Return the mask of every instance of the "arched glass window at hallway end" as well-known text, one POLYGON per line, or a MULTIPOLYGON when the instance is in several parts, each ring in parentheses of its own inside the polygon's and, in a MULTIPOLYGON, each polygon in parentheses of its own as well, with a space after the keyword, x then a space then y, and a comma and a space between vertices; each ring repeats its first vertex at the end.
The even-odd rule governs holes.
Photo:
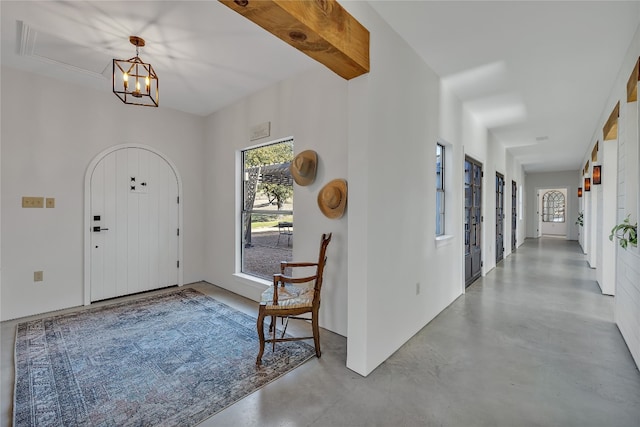
POLYGON ((547 191, 543 196, 543 203, 542 222, 565 222, 565 196, 561 191, 547 191))

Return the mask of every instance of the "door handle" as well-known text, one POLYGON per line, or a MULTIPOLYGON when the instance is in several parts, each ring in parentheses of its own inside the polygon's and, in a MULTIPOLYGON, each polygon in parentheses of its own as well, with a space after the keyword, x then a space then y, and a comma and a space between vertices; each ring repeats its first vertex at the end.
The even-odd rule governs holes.
POLYGON ((110 230, 107 228, 102 228, 99 226, 94 226, 93 228, 93 232, 97 232, 110 230))

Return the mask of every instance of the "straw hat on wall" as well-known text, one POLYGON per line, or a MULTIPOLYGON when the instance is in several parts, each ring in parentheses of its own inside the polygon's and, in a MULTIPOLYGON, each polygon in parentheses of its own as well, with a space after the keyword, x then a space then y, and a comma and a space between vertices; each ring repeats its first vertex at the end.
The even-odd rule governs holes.
POLYGON ((334 179, 328 183, 319 191, 317 199, 318 205, 322 213, 329 218, 334 219, 342 217, 345 211, 347 200, 347 182, 343 179, 334 179))
POLYGON ((296 183, 301 186, 306 186, 312 184, 314 181, 316 176, 317 162, 317 153, 312 150, 307 150, 298 154, 290 164, 290 171, 293 178, 296 183))

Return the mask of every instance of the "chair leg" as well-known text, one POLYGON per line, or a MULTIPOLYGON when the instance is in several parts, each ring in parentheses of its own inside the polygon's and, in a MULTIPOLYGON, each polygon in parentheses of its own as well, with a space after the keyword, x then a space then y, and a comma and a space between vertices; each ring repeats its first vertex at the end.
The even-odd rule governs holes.
POLYGON ((261 361, 264 351, 265 346, 264 325, 264 319, 265 315, 263 310, 260 308, 257 321, 257 330, 260 343, 259 351, 256 362, 256 365, 259 366, 261 365, 261 361))
MULTIPOLYGON (((273 328, 272 333, 273 333, 271 337, 273 339, 272 344, 272 351, 276 352, 275 351, 275 346, 276 342, 275 341, 277 332, 276 327, 277 323, 277 319, 276 316, 271 316, 271 325, 273 328)), ((271 329, 270 327, 270 331, 271 333, 271 329)))
POLYGON ((318 358, 321 357, 320 340, 318 313, 317 309, 312 312, 312 325, 314 341, 316 355, 318 358))

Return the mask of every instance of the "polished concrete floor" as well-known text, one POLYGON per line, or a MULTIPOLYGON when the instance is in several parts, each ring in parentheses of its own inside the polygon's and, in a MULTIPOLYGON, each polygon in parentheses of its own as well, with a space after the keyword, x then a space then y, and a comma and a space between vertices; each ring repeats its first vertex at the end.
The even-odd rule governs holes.
MULTIPOLYGON (((640 427, 640 375, 613 320, 613 298, 601 295, 595 279, 595 271, 589 269, 576 242, 544 238, 528 241, 495 269, 468 288, 466 294, 457 300, 365 379, 346 368, 346 339, 326 331, 322 333, 323 357, 314 359, 207 420, 200 426, 458 426, 553 426, 640 427)), ((13 345, 15 321, 2 322, 1 337, 0 426, 10 425, 13 378, 13 345)), ((196 284, 197 288, 243 311, 255 315, 256 303, 207 284, 196 284)))

